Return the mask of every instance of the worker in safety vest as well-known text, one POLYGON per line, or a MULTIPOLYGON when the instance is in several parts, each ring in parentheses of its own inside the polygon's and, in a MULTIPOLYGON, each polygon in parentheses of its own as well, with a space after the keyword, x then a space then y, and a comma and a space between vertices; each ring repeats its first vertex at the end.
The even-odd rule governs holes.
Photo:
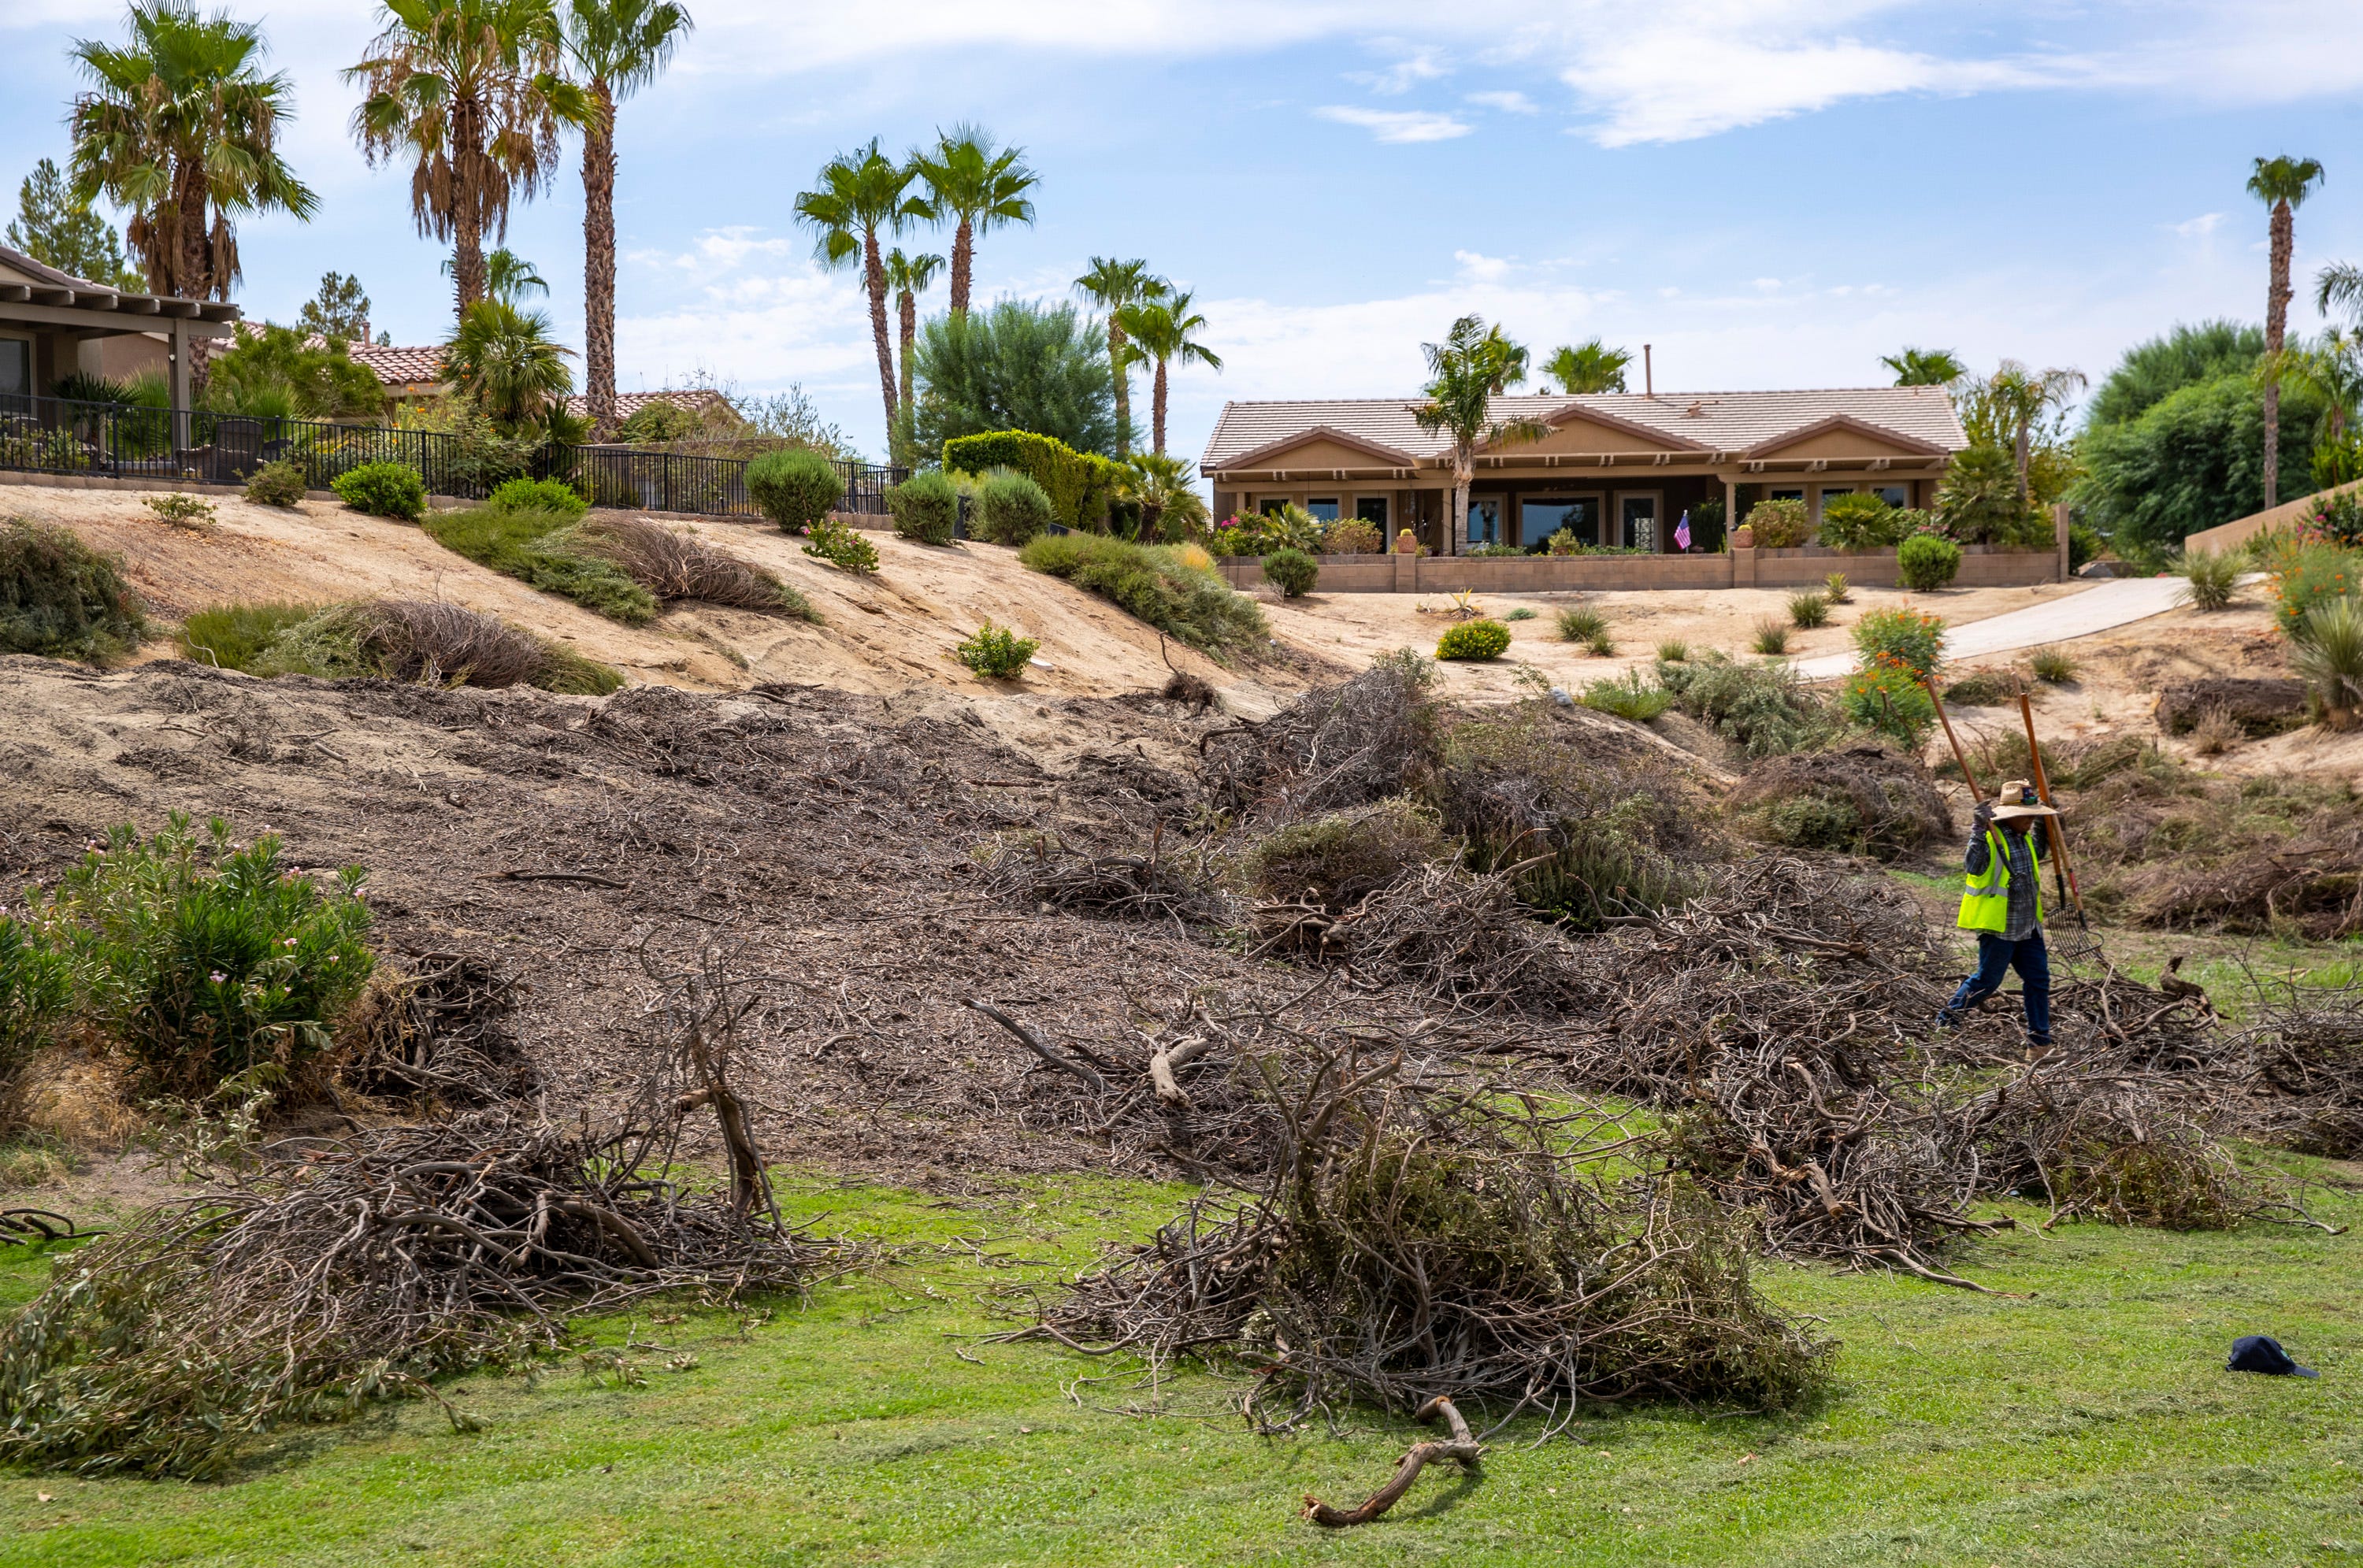
POLYGON ((2050 1045, 2049 975, 2042 922, 2039 867, 2047 849, 2042 820, 2057 815, 2025 780, 2004 782, 1994 799, 1977 805, 1965 858, 1966 883, 1958 919, 1959 928, 1979 933, 1979 965, 1937 1016, 1940 1028, 1957 1024, 1964 1012, 1998 990, 2007 972, 2014 967, 2022 979, 2028 1041, 2038 1049, 2050 1045))

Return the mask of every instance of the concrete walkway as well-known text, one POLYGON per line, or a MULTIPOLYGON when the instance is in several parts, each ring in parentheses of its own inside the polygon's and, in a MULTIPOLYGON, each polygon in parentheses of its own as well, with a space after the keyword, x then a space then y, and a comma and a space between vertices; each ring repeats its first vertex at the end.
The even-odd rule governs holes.
MULTIPOLYGON (((2173 609, 2177 594, 2184 585, 2180 578, 2112 579, 2079 593, 1947 629, 1944 657, 1959 660, 2061 642, 2105 631, 2173 609)), ((1833 679, 1850 673, 1858 664, 1858 656, 1851 652, 1795 661, 1793 668, 1801 678, 1810 680, 1833 679)))

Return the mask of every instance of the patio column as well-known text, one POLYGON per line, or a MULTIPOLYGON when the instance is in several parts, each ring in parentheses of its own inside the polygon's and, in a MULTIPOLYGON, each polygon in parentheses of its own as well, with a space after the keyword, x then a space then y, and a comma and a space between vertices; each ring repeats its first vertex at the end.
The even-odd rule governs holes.
POLYGON ((1731 477, 1725 474, 1722 479, 1725 509, 1724 526, 1726 541, 1740 521, 1736 513, 1736 481, 1731 477))
POLYGON ((170 375, 170 396, 172 410, 172 437, 177 465, 177 453, 191 445, 188 414, 191 393, 190 340, 180 318, 172 318, 169 332, 170 375))

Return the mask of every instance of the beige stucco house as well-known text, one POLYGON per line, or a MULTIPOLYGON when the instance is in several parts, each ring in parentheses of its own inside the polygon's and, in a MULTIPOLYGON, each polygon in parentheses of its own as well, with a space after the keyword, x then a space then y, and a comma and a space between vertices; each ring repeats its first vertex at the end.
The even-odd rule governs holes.
POLYGON ((1452 480, 1448 437, 1422 431, 1414 414, 1418 399, 1228 403, 1201 457, 1217 519, 1292 502, 1324 517, 1362 516, 1390 536, 1407 526, 1437 555, 1462 554, 1474 545, 1501 544, 1534 550, 1562 526, 1588 544, 1674 551, 1678 522, 1691 516, 1692 549, 1715 549, 1723 534, 1712 514, 1738 521, 1758 500, 1795 496, 1816 516, 1826 495, 1873 490, 1895 506, 1928 507, 1950 456, 1969 445, 1948 397, 1939 386, 1661 394, 1505 395, 1495 400, 1494 419, 1540 421, 1548 435, 1479 451, 1465 536, 1448 540, 1452 480))
POLYGON ((50 396, 59 378, 79 371, 120 378, 152 370, 165 376, 173 392, 173 407, 188 407, 189 339, 197 337, 226 337, 233 332, 240 312, 235 304, 128 293, 70 276, 9 247, 0 245, 0 396, 50 396))

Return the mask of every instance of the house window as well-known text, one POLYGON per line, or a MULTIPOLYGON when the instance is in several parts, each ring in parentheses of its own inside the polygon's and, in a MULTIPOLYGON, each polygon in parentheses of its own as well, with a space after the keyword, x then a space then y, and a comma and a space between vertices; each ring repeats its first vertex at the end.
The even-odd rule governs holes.
POLYGON ((1358 519, 1373 524, 1383 535, 1390 525, 1390 500, 1383 496, 1358 498, 1355 504, 1355 514, 1358 519))
POLYGON ((1337 521, 1340 513, 1340 503, 1337 498, 1314 499, 1307 501, 1305 509, 1314 519, 1326 523, 1337 521))
POLYGON ((1815 515, 1818 520, 1821 509, 1831 498, 1854 493, 1851 486, 1823 486, 1819 491, 1815 507, 1815 515))
POLYGON ((1773 488, 1767 492, 1767 499, 1774 501, 1804 501, 1805 491, 1801 488, 1773 488))
POLYGON ((1910 491, 1908 485, 1889 485, 1875 488, 1872 491, 1890 506, 1898 509, 1904 509, 1909 506, 1910 491))
POLYGON ((1502 543, 1503 502, 1501 498, 1493 496, 1481 497, 1472 496, 1469 501, 1468 520, 1468 543, 1472 546, 1502 543))
POLYGON ((1619 497, 1621 543, 1630 547, 1656 550, 1659 496, 1652 493, 1619 497))
POLYGON ((1532 550, 1543 547, 1551 536, 1564 528, 1570 530, 1578 542, 1594 547, 1600 543, 1601 503, 1597 497, 1522 497, 1520 511, 1520 541, 1532 550))
POLYGON ((28 396, 32 393, 30 342, 24 339, 0 337, 0 395, 28 396))
POLYGON ((1262 513, 1267 515, 1279 514, 1290 502, 1290 497, 1276 495, 1260 497, 1257 509, 1262 513))

